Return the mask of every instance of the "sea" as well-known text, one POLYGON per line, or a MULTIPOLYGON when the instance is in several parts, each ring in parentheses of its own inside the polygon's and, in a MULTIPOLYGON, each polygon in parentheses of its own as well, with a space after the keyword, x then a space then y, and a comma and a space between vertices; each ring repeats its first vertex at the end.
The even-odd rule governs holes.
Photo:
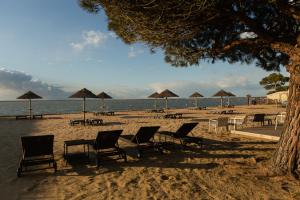
MULTIPOLYGON (((165 106, 165 99, 109 99, 103 101, 99 99, 86 99, 86 111, 91 112, 106 110, 107 111, 134 111, 151 109, 155 109, 155 102, 156 100, 157 109, 164 108, 165 106)), ((78 99, 79 100, 32 100, 32 114, 61 114, 78 113, 82 111, 82 107, 83 101, 78 99)), ((27 114, 29 106, 28 100, 18 100, 16 101, 0 101, 0 116, 11 116, 27 114)), ((195 99, 179 98, 173 99, 168 99, 168 108, 184 108, 195 107, 195 99)), ((220 105, 220 98, 201 98, 198 102, 198 106, 205 107, 216 106, 220 105)), ((230 99, 230 105, 244 105, 247 103, 247 99, 244 97, 235 97, 230 99)), ((228 99, 224 97, 224 106, 228 103, 228 99)))

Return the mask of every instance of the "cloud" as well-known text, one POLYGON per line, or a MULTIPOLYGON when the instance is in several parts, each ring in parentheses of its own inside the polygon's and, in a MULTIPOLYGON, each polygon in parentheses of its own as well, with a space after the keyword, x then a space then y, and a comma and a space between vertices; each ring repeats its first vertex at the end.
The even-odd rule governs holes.
POLYGON ((133 58, 139 55, 140 54, 144 53, 145 52, 141 49, 137 49, 133 47, 130 47, 129 50, 128 54, 128 58, 133 58))
POLYGON ((10 70, 9 70, 5 68, 0 68, 0 77, 1 99, 13 99, 20 95, 29 90, 31 90, 44 98, 49 99, 63 99, 67 97, 68 97, 69 93, 63 90, 61 87, 52 85, 41 81, 26 73, 20 71, 10 70))
POLYGON ((223 88, 227 88, 239 86, 248 86, 246 85, 250 84, 248 79, 246 78, 248 77, 241 76, 239 77, 233 77, 235 78, 230 77, 226 77, 221 80, 217 81, 216 84, 218 87, 223 88))
POLYGON ((243 39, 253 39, 257 37, 258 35, 253 32, 244 32, 240 34, 240 38, 243 39))
POLYGON ((114 98, 126 99, 130 99, 139 98, 137 99, 145 98, 150 95, 150 94, 152 90, 148 88, 134 88, 122 85, 117 85, 119 86, 113 86, 108 89, 114 98))
POLYGON ((103 43, 107 40, 108 36, 108 35, 100 31, 97 31, 91 30, 89 31, 83 31, 82 34, 82 41, 78 42, 72 42, 70 43, 71 47, 75 50, 80 51, 89 46, 93 46, 96 47, 103 43))

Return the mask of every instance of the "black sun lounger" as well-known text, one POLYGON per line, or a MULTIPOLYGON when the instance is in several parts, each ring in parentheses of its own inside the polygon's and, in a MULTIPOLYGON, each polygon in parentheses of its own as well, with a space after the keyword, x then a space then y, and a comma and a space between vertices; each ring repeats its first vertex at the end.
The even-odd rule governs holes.
POLYGON ((93 148, 95 150, 96 156, 96 163, 99 167, 101 158, 105 156, 113 156, 118 155, 119 157, 117 158, 121 159, 124 159, 125 163, 127 161, 127 157, 125 152, 123 149, 119 148, 118 141, 119 137, 123 130, 113 130, 109 131, 102 131, 98 132, 96 140, 92 140, 91 139, 90 144, 93 148))
POLYGON ((137 152, 137 157, 140 158, 142 153, 142 149, 150 147, 153 147, 155 151, 156 150, 162 153, 162 150, 159 144, 160 143, 155 142, 154 140, 154 136, 160 127, 161 126, 151 126, 147 127, 141 127, 135 135, 121 135, 120 138, 122 140, 135 146, 136 146, 137 152))
POLYGON ((194 143, 201 146, 202 147, 203 140, 202 139, 202 138, 190 136, 187 135, 197 126, 198 123, 185 123, 175 132, 163 131, 159 132, 160 136, 165 136, 165 140, 167 136, 168 137, 171 137, 173 140, 178 139, 183 146, 184 146, 189 143, 194 143))
POLYGON ((17 171, 17 176, 20 177, 22 172, 25 172, 24 167, 33 166, 33 165, 52 164, 52 166, 55 170, 55 173, 57 169, 57 165, 56 162, 54 158, 53 149, 54 135, 42 135, 40 136, 27 136, 21 137, 22 149, 22 157, 20 161, 19 167, 17 171))

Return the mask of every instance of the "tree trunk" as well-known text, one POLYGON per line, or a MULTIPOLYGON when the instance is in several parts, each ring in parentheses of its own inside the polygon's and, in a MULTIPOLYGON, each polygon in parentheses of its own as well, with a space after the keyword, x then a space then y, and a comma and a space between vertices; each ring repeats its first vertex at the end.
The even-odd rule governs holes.
POLYGON ((286 174, 294 175, 295 176, 300 177, 300 65, 293 63, 293 65, 288 67, 287 68, 290 73, 289 92, 287 111, 286 119, 283 131, 281 135, 278 147, 273 158, 273 168, 277 174, 281 175, 286 174))

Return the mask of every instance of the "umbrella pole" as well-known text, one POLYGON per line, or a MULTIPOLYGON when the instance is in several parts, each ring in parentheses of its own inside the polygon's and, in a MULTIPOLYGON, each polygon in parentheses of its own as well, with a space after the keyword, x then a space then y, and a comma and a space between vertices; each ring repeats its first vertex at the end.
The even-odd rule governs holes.
POLYGON ((230 98, 228 96, 228 102, 227 103, 229 107, 230 104, 230 98))
POLYGON ((198 105, 197 98, 195 96, 195 106, 197 109, 198 105))
POLYGON ((199 103, 199 108, 201 108, 200 103, 200 99, 202 98, 199 98, 198 105, 199 103))
POLYGON ((166 96, 165 101, 165 106, 167 110, 168 108, 168 100, 166 96))
POLYGON ((223 107, 223 97, 221 95, 221 107, 223 107))
POLYGON ((104 111, 104 98, 102 98, 102 111, 104 111))
POLYGON ((155 110, 157 110, 157 99, 155 98, 154 102, 155 100, 155 105, 154 103, 155 107, 155 110))
POLYGON ((29 119, 32 119, 32 112, 31 99, 29 99, 29 119))
POLYGON ((85 124, 85 100, 86 100, 84 96, 83 101, 83 106, 84 120, 84 126, 85 124))

